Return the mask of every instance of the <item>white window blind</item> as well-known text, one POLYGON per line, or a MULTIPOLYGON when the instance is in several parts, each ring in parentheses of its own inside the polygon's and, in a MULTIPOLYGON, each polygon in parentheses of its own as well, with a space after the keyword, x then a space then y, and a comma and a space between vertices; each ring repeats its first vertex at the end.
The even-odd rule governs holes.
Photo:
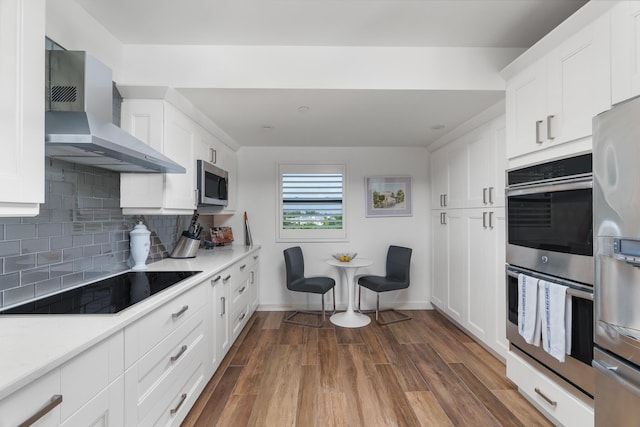
POLYGON ((283 173, 282 178, 282 223, 284 229, 342 229, 343 224, 342 199, 343 179, 342 174, 334 173, 283 173))
POLYGON ((280 240, 331 240, 342 239, 346 238, 345 221, 345 190, 344 186, 345 178, 345 170, 344 165, 320 165, 280 164, 279 169, 279 198, 278 227, 280 240))

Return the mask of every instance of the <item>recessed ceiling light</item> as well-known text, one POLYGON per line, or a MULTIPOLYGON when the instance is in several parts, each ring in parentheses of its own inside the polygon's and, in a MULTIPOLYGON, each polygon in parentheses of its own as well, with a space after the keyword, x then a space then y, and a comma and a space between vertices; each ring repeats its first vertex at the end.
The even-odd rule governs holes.
POLYGON ((303 106, 299 106, 298 109, 299 112, 304 113, 310 110, 310 107, 302 105, 303 106))
POLYGON ((430 128, 433 130, 440 130, 445 128, 445 125, 441 124, 436 124, 438 125, 434 125, 430 128))

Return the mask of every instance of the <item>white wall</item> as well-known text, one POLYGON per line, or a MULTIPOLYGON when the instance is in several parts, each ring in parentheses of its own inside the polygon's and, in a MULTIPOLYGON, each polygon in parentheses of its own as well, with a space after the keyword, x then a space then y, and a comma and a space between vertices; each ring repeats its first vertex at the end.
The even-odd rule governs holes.
POLYGON ((113 79, 118 83, 122 65, 122 43, 110 33, 97 21, 73 0, 46 0, 46 35, 54 41, 69 50, 84 50, 99 59, 113 70, 113 79))
MULTIPOLYGON (((299 243, 304 251, 306 275, 329 275, 341 283, 338 271, 324 262, 332 253, 340 251, 356 251, 360 256, 373 259, 375 264, 357 273, 384 274, 386 253, 389 244, 395 244, 412 248, 411 283, 409 289, 383 294, 382 303, 405 308, 430 308, 429 221, 429 154, 425 148, 288 148, 276 147, 266 148, 242 147, 238 153, 239 185, 238 214, 228 219, 238 242, 243 242, 242 213, 247 211, 254 242, 262 244, 260 275, 260 309, 264 310, 289 308, 293 306, 319 306, 320 301, 318 297, 287 291, 285 281, 283 250, 298 243, 280 243, 276 242, 277 190, 277 162, 346 162, 347 168, 346 201, 348 228, 348 242, 322 243, 299 243), (365 176, 412 176, 412 217, 365 218, 365 176)), ((345 286, 337 286, 336 296, 338 307, 346 307, 347 297, 345 286)), ((372 308, 375 296, 370 293, 366 300, 372 308)), ((327 295, 327 304, 331 301, 327 295)))

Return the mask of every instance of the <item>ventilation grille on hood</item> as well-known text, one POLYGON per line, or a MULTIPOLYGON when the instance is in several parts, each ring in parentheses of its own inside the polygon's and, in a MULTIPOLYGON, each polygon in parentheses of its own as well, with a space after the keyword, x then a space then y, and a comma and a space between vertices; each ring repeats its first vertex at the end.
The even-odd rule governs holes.
POLYGON ((48 74, 48 108, 45 114, 45 148, 47 156, 75 163, 85 164, 120 172, 186 173, 186 169, 112 123, 112 97, 113 91, 111 70, 99 61, 81 51, 52 50, 47 52, 48 74))

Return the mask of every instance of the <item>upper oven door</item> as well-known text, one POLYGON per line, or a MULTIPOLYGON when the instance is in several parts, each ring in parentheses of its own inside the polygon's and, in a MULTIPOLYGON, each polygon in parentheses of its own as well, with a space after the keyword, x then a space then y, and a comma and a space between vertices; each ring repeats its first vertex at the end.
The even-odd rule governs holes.
POLYGON ((569 182, 536 185, 507 190, 507 263, 527 268, 593 285, 593 260, 592 223, 593 219, 592 196, 592 179, 582 178, 569 182))

